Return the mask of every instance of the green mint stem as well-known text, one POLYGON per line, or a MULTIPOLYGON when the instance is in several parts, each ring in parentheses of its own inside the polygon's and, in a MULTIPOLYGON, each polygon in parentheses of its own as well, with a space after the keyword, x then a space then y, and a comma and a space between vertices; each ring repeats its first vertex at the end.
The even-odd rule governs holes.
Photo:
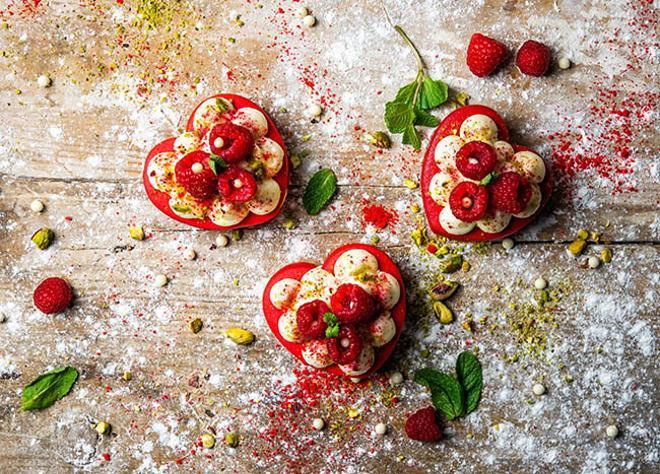
POLYGON ((418 50, 414 44, 401 27, 395 24, 394 28, 397 32, 403 39, 408 46, 412 49, 415 55, 417 62, 418 66, 418 70, 423 72, 425 66, 421 55, 418 50))

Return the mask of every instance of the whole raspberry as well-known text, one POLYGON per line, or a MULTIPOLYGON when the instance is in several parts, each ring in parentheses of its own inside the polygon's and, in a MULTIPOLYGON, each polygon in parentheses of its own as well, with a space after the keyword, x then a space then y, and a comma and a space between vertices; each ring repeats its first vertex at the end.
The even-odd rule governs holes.
POLYGON ((436 410, 432 407, 428 407, 419 410, 413 414, 409 416, 405 424, 405 430, 406 434, 410 439, 428 442, 432 442, 441 440, 443 436, 440 428, 437 422, 436 410))
POLYGON ((474 33, 471 38, 468 46, 466 62, 468 67, 472 73, 479 77, 484 77, 489 75, 495 71, 503 62, 507 56, 507 49, 505 45, 491 38, 485 36, 479 33, 474 33))
POLYGON ((257 184, 255 179, 251 173, 243 169, 236 166, 231 166, 218 175, 217 188, 221 196, 227 200, 233 202, 246 202, 251 200, 257 192, 257 184))
POLYGON ((543 44, 532 40, 527 40, 520 48, 517 53, 516 60, 516 64, 522 73, 532 76, 539 77, 545 75, 550 65, 551 59, 551 52, 549 48, 543 44))
POLYGON ((461 147, 457 153, 455 162, 457 168, 466 178, 479 181, 486 177, 490 172, 494 170, 497 160, 497 156, 496 152, 492 146, 484 142, 478 141, 470 141, 461 147))
POLYGON ((33 300, 36 307, 45 314, 54 314, 62 312, 70 305, 73 298, 73 292, 68 282, 62 278, 56 277, 51 277, 42 281, 35 289, 33 295, 33 300))
POLYGON ((324 321, 324 314, 331 312, 329 307, 323 300, 314 300, 301 305, 296 312, 296 320, 298 328, 301 334, 309 338, 316 339, 324 338, 327 325, 324 321))
POLYGON ((213 171, 209 166, 209 153, 198 150, 187 154, 175 164, 175 173, 176 181, 192 196, 199 199, 208 199, 217 193, 217 177, 213 171), (201 170, 198 166, 201 165, 201 170))
POLYGON ((250 131, 244 127, 230 123, 222 123, 214 126, 211 130, 209 136, 209 143, 211 152, 219 156, 225 161, 229 163, 236 163, 247 157, 251 154, 254 144, 254 140, 250 131))
POLYGON ((532 189, 528 182, 518 174, 514 172, 505 172, 496 178, 490 185, 490 200, 491 204, 494 208, 507 213, 513 214, 517 214, 523 211, 526 207, 532 195, 532 189))
POLYGON ((363 341, 357 330, 352 325, 342 325, 336 338, 328 338, 326 341, 328 352, 334 362, 341 365, 353 362, 359 357, 363 347, 363 341))
POLYGON ((449 198, 449 204, 453 215, 460 220, 466 222, 474 222, 480 219, 486 214, 488 206, 489 196, 488 190, 484 187, 471 182, 461 182, 451 192, 449 198))
POLYGON ((373 297, 357 284, 341 284, 331 298, 331 307, 333 312, 340 322, 347 324, 357 324, 366 322, 372 318, 377 310, 377 304, 373 297))

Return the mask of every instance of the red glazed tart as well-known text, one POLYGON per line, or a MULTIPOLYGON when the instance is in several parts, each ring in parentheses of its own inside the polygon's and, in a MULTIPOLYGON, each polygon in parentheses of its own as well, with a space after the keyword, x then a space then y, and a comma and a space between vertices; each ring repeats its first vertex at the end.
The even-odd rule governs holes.
POLYGON ((264 291, 262 304, 265 317, 271 330, 285 348, 306 365, 351 377, 366 377, 380 368, 392 353, 404 327, 406 309, 403 280, 396 265, 386 253, 370 245, 351 244, 343 246, 332 252, 322 265, 304 262, 298 262, 285 266, 272 276, 264 291))
POLYGON ((520 231, 535 219, 548 202, 553 186, 551 171, 543 159, 527 147, 508 143, 509 133, 503 118, 490 108, 478 105, 468 105, 455 110, 446 117, 435 131, 425 155, 422 170, 422 195, 427 220, 432 231, 448 238, 465 241, 484 241, 500 239, 520 231))
POLYGON ((231 94, 219 94, 203 101, 193 111, 182 134, 175 138, 169 138, 155 146, 148 155, 144 165, 143 180, 147 195, 156 207, 171 218, 195 227, 214 230, 226 230, 256 226, 269 221, 279 214, 287 194, 289 181, 289 164, 285 146, 277 127, 263 109, 242 96, 231 94))

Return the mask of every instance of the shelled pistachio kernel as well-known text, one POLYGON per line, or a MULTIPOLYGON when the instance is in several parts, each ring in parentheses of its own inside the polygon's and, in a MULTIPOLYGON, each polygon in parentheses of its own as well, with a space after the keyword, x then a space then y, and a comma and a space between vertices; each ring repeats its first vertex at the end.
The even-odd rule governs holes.
POLYGON ((243 235, 243 231, 239 229, 237 229, 231 231, 231 240, 234 242, 240 241, 243 235))
POLYGON ((195 334, 199 333, 202 329, 203 327, 203 323, 201 319, 199 318, 195 318, 189 322, 189 328, 192 333, 195 334))
POLYGON ((132 373, 129 371, 125 371, 122 375, 122 379, 125 381, 129 381, 132 380, 132 373))
POLYGON ((589 232, 588 231, 584 229, 580 229, 577 233, 577 238, 582 240, 586 240, 589 236, 589 232))
POLYGON ((320 418, 315 418, 312 423, 313 428, 318 431, 322 430, 324 428, 325 424, 324 420, 320 418))
POLYGON ((245 345, 251 344, 255 339, 255 335, 250 331, 240 328, 231 328, 226 331, 226 336, 236 344, 245 345))
POLYGON ((502 247, 506 250, 511 250, 514 246, 515 244, 512 238, 506 238, 502 240, 502 247))
POLYGON ((37 199, 36 199, 31 202, 30 207, 31 210, 36 213, 41 213, 44 209, 45 208, 44 204, 41 200, 37 199))
POLYGON ((366 134, 366 138, 368 139, 370 145, 374 146, 378 148, 382 148, 387 149, 391 147, 391 141, 389 136, 386 132, 382 131, 377 131, 366 134))
POLYGON ((540 277, 536 279, 534 283, 534 287, 539 290, 542 290, 546 288, 548 284, 547 280, 545 278, 541 277, 540 277))
POLYGON ((537 383, 533 385, 532 390, 535 395, 540 396, 544 394, 545 394, 546 390, 545 386, 539 383, 537 383))
POLYGON ((600 260, 598 257, 594 256, 590 256, 587 261, 588 266, 593 269, 598 268, 600 265, 600 260))
POLYGON ((43 227, 36 232, 32 235, 31 239, 38 249, 43 250, 47 249, 51 245, 53 241, 55 236, 53 231, 47 227, 43 227))
POLYGON ((230 447, 234 448, 238 446, 240 441, 238 434, 233 432, 230 432, 225 435, 225 444, 230 447))
POLYGON ((606 433, 608 437, 613 438, 617 437, 619 433, 618 427, 617 426, 613 424, 614 425, 609 425, 606 429, 606 433))
POLYGON ((130 226, 129 229, 129 234, 131 238, 135 240, 141 241, 143 240, 145 236, 143 228, 140 226, 130 226))
POLYGON ((418 183, 411 179, 405 179, 404 182, 404 186, 407 188, 412 190, 417 188, 418 187, 418 183))
POLYGON ((285 218, 283 222, 282 223, 282 227, 287 230, 292 230, 296 228, 298 224, 298 221, 292 218, 285 218))
POLYGON ((105 421, 100 420, 102 421, 98 421, 95 427, 95 431, 102 435, 106 435, 110 433, 111 431, 111 425, 105 421))
POLYGON ((201 435, 201 439, 202 445, 204 448, 209 449, 214 448, 216 439, 215 437, 212 433, 208 433, 208 432, 201 435))
POLYGON ((225 247, 228 245, 229 239, 223 234, 219 234, 216 238, 215 242, 218 247, 225 247))
POLYGON ((290 160, 293 168, 296 169, 300 167, 302 163, 302 159, 300 155, 295 153, 290 156, 290 160))
POLYGON ((605 263, 610 263, 612 259, 613 254, 611 249, 606 247, 601 250, 601 260, 605 263))
POLYGON ((463 262, 463 258, 459 255, 457 256, 450 256, 445 258, 441 263, 439 268, 442 273, 452 273, 460 269, 463 262))
POLYGON ((579 256, 584 250, 586 245, 586 241, 579 238, 570 243, 567 249, 568 253, 575 257, 579 256))
POLYGON ((433 309, 437 319, 439 320, 441 324, 449 324, 453 322, 454 318, 452 311, 443 303, 439 301, 433 302, 433 309))
POLYGON ((373 245, 374 243, 374 245, 379 243, 380 241, 380 237, 376 235, 374 235, 370 237, 370 240, 373 245))

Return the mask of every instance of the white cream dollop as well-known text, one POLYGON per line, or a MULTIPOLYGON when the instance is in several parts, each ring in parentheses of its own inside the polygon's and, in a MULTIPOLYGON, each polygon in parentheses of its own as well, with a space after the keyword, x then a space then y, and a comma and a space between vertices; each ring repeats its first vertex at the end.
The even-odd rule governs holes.
POLYGON ((290 278, 285 278, 273 284, 269 295, 271 303, 277 308, 281 310, 287 310, 292 306, 299 291, 301 286, 300 281, 290 278))
POLYGON ((275 180, 268 178, 270 179, 265 179, 258 184, 256 193, 252 200, 248 204, 249 210, 255 214, 260 215, 266 215, 273 211, 277 206, 280 200, 281 192, 279 185, 275 180))
POLYGON ((429 192, 432 199, 438 204, 442 206, 447 206, 449 197, 454 187, 455 181, 449 174, 441 171, 433 176, 429 185, 429 192))
POLYGON ((284 152, 281 146, 273 140, 267 137, 261 137, 256 143, 252 155, 253 159, 262 163, 263 165, 266 176, 271 177, 276 175, 282 168, 284 161, 284 152))
POLYGON ((362 350, 359 356, 354 362, 347 364, 339 365, 339 367, 347 376, 357 376, 362 375, 368 371, 373 366, 375 359, 375 352, 373 346, 365 342, 362 350))
POLYGON ((530 151, 521 151, 514 154, 511 160, 511 162, 516 169, 518 173, 532 183, 541 183, 545 177, 546 170, 544 160, 538 155, 530 151))
POLYGON ((449 233, 453 235, 464 235, 472 231, 476 225, 474 222, 464 222, 455 217, 451 211, 450 206, 445 206, 442 210, 439 216, 439 221, 442 227, 449 233))
POLYGON ((268 133, 268 122, 264 114, 258 110, 250 107, 244 107, 236 111, 232 120, 232 123, 245 127, 251 131, 255 139, 258 139, 264 136, 268 133))
POLYGON ((318 299, 330 304, 330 297, 336 289, 338 285, 334 275, 323 269, 322 267, 318 266, 305 273, 301 279, 301 287, 295 304, 296 308, 307 302, 318 299))
POLYGON ((220 200, 222 199, 216 199, 213 204, 209 216, 210 220, 217 225, 226 227, 238 224, 249 214, 249 207, 243 203, 236 203, 220 200))
POLYGON ((324 368, 333 365, 334 363, 328 352, 325 340, 312 340, 304 344, 301 354, 306 363, 316 368, 324 368))
POLYGON ((389 311, 385 311, 377 318, 371 322, 368 327, 369 334, 370 334, 373 346, 378 347, 382 347, 393 339, 396 333, 396 325, 389 311))
POLYGON ((278 329, 281 336, 286 340, 290 342, 297 343, 303 342, 304 338, 302 334, 301 334, 297 325, 296 316, 294 312, 288 311, 281 315, 278 321, 278 329))
POLYGON ((491 144, 497 140, 498 134, 498 129, 494 120, 487 116, 482 114, 476 114, 470 116, 463 121, 460 128, 460 136, 465 142, 474 141, 482 141, 491 144))
POLYGON ((455 169, 455 156, 465 143, 465 141, 460 137, 456 135, 448 135, 439 141, 434 152, 434 159, 440 171, 445 171, 455 169))
POLYGON ((359 273, 373 273, 377 271, 379 267, 378 262, 375 256, 369 252, 361 249, 351 249, 341 254, 336 261, 334 265, 334 273, 337 278, 340 279, 359 273))
POLYGON ((509 225, 511 218, 510 214, 497 210, 493 211, 489 211, 483 218, 476 222, 477 227, 483 231, 487 233, 497 233, 502 231, 509 225))
POLYGON ((525 209, 521 212, 517 214, 514 214, 514 217, 521 218, 526 218, 530 217, 537 212, 540 207, 542 199, 542 195, 539 186, 535 184, 531 183, 530 186, 531 186, 532 194, 528 203, 525 209))
POLYGON ((206 131, 214 124, 226 122, 226 113, 232 111, 234 107, 231 101, 223 98, 209 98, 203 102, 195 111, 193 118, 193 129, 198 130, 206 131))
POLYGON ((201 139, 198 134, 199 133, 187 131, 179 135, 175 140, 173 146, 174 149, 179 156, 183 156, 187 154, 192 151, 197 150, 201 145, 201 139))

